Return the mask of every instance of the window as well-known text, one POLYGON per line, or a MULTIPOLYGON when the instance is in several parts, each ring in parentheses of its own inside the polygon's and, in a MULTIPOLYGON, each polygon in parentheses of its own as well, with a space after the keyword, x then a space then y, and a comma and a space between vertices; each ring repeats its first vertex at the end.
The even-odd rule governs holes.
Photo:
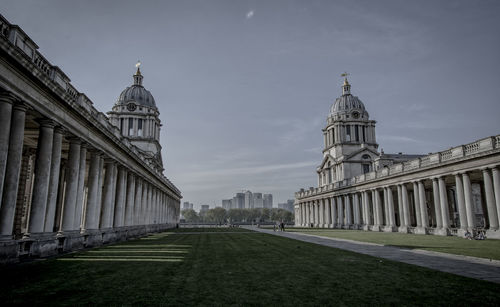
POLYGON ((133 125, 133 118, 129 118, 128 123, 128 135, 130 136, 134 134, 133 125))
POLYGON ((350 125, 347 125, 346 128, 346 141, 351 141, 351 131, 350 127, 351 129, 350 125))
POLYGON ((124 132, 124 120, 122 117, 120 120, 120 130, 123 135, 124 132))
POLYGON ((358 125, 356 125, 354 126, 355 132, 355 138, 356 142, 359 142, 359 138, 358 125))
POLYGON ((362 154, 362 159, 370 159, 370 156, 368 154, 364 154, 363 156, 362 154))
POLYGON ((138 130, 137 132, 138 136, 142 137, 143 135, 143 121, 142 119, 138 119, 138 130))
POLYGON ((370 171, 370 165, 368 164, 362 164, 363 172, 363 174, 369 173, 370 171))
POLYGON ((366 126, 363 126, 362 133, 363 142, 366 142, 366 126))

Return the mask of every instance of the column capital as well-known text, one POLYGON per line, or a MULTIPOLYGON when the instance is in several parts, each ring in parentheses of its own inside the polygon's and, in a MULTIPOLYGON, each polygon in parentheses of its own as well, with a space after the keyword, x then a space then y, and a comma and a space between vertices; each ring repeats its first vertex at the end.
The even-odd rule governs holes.
POLYGON ((24 111, 24 112, 28 110, 29 107, 23 102, 18 100, 14 102, 13 109, 15 110, 24 111))
POLYGON ((1 92, 0 93, 0 102, 8 103, 10 104, 14 104, 15 101, 19 101, 20 100, 16 95, 9 91, 3 91, 1 92))
POLYGON ((70 143, 75 144, 82 144, 82 142, 81 138, 74 136, 70 136, 68 137, 67 138, 67 139, 70 143))
POLYGON ((38 122, 40 126, 40 127, 44 127, 53 128, 55 127, 55 122, 53 120, 45 118, 40 118, 35 120, 38 122))
POLYGON ((63 127, 58 125, 54 127, 54 133, 63 134, 67 133, 66 132, 66 129, 63 127))

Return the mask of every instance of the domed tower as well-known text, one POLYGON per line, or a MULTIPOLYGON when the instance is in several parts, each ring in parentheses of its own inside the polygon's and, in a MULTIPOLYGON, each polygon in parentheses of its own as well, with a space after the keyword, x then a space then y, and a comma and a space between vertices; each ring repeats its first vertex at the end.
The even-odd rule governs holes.
POLYGON ((336 99, 331 107, 327 120, 327 126, 323 129, 324 139, 323 162, 317 169, 319 186, 323 186, 332 183, 345 180, 361 174, 369 172, 373 170, 373 162, 379 155, 375 135, 375 125, 376 121, 369 119, 369 115, 364 105, 359 98, 351 94, 351 86, 346 78, 347 74, 343 74, 344 78, 344 82, 342 86, 342 95, 336 99))
POLYGON ((143 87, 143 77, 140 70, 140 62, 136 63, 137 71, 133 76, 134 84, 123 90, 112 109, 108 114, 110 118, 110 122, 119 128, 123 136, 127 138, 133 145, 137 146, 154 166, 159 172, 163 171, 160 140, 160 132, 161 122, 159 118, 159 112, 152 94, 143 87))

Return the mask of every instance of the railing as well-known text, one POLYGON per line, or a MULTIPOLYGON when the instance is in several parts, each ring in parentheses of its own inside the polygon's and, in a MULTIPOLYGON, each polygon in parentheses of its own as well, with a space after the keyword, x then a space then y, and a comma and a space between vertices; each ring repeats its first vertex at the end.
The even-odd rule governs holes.
MULTIPOLYGON (((350 186, 379 178, 401 173, 419 170, 419 169, 428 167, 441 162, 446 162, 458 159, 475 154, 491 150, 500 148, 500 134, 492 137, 488 137, 468 144, 457 146, 441 152, 436 153, 432 153, 428 155, 401 163, 394 164, 387 168, 385 167, 377 171, 373 171, 365 174, 359 175, 349 179, 337 182, 327 186, 326 191, 331 191, 338 188, 350 186)), ((299 191, 296 195, 300 198, 319 193, 324 192, 326 189, 317 189, 310 190, 309 193, 299 191)))
MULTIPOLYGON (((0 15, 0 37, 19 49, 18 50, 35 66, 29 68, 34 71, 33 74, 40 78, 45 76, 62 90, 66 95, 62 95, 62 98, 68 101, 74 107, 81 107, 86 110, 88 114, 82 112, 82 116, 95 118, 101 124, 103 128, 107 130, 121 141, 123 138, 119 130, 111 124, 106 116, 93 107, 93 103, 83 93, 79 93, 75 87, 71 85, 68 77, 56 66, 50 64, 37 49, 38 47, 18 26, 10 24, 7 20, 0 15)), ((157 174, 159 179, 161 179, 166 186, 180 194, 180 192, 163 174, 159 173, 151 167, 150 172, 157 174)), ((138 151, 134 144, 120 142, 129 148, 140 160, 145 161, 144 155, 138 151)))

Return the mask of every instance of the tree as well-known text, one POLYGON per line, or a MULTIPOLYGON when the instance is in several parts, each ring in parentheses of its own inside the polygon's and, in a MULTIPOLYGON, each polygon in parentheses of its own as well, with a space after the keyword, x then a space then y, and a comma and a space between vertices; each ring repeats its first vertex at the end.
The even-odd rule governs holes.
POLYGON ((221 207, 217 207, 213 209, 210 209, 209 211, 210 219, 214 222, 222 224, 223 223, 225 223, 227 216, 227 211, 221 207))
POLYGON ((184 217, 185 221, 189 223, 193 223, 198 222, 199 218, 197 212, 192 209, 184 209, 186 210, 182 210, 181 213, 184 217))

